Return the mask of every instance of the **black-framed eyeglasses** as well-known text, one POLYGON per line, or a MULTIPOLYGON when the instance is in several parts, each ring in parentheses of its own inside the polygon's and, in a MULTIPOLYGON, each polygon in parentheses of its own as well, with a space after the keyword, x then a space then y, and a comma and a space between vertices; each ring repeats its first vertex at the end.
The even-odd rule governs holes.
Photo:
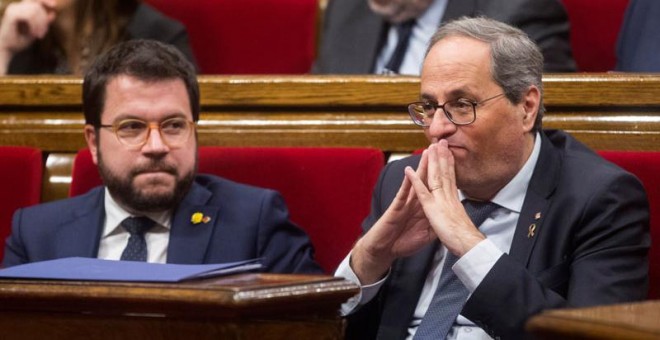
POLYGON ((468 125, 473 123, 476 119, 476 107, 488 101, 506 95, 502 93, 478 102, 464 98, 448 101, 443 104, 431 101, 421 101, 408 104, 408 111, 411 118, 415 124, 423 127, 427 127, 431 125, 434 116, 438 109, 442 109, 448 119, 455 125, 468 125))
POLYGON ((111 125, 99 125, 100 128, 110 128, 117 138, 120 143, 130 147, 142 147, 148 140, 152 129, 157 129, 163 142, 170 147, 177 147, 182 145, 187 141, 195 127, 195 123, 182 117, 174 117, 158 122, 149 122, 138 119, 126 119, 118 121, 111 125))

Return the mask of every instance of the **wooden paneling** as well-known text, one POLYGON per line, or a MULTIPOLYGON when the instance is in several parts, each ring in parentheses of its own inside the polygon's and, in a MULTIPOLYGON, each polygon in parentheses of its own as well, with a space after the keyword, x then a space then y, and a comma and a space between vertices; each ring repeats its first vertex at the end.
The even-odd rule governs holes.
MULTIPOLYGON (((202 113, 198 126, 199 145, 237 146, 365 146, 381 148, 386 153, 405 154, 425 146, 426 142, 420 129, 411 122, 406 111, 406 104, 418 98, 419 82, 418 77, 369 75, 361 76, 200 76, 202 113)), ((610 73, 606 74, 551 74, 544 77, 546 113, 543 127, 564 129, 595 149, 608 150, 658 150, 660 146, 660 75, 610 73)), ((81 78, 48 76, 44 77, 0 77, 0 145, 25 145, 39 147, 49 154, 56 153, 60 161, 52 163, 67 168, 60 162, 85 145, 82 133, 84 119, 81 110, 81 78)), ((49 187, 44 193, 47 199, 60 197, 67 190, 65 178, 58 177, 54 195, 49 187)))
POLYGON ((4 339, 178 339, 343 339, 344 325, 338 313, 340 304, 360 291, 356 285, 343 279, 326 276, 272 274, 239 274, 239 275, 179 283, 95 282, 74 281, 0 280, 0 328, 4 339))

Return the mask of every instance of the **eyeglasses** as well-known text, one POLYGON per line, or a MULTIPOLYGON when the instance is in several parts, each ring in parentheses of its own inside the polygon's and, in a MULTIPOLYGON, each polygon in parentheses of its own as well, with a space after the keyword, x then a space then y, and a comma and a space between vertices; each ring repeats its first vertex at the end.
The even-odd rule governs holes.
POLYGON ((505 95, 502 93, 478 102, 462 98, 461 99, 448 101, 443 104, 431 101, 426 101, 414 102, 408 105, 408 111, 411 118, 415 124, 424 127, 430 126, 433 120, 434 115, 438 109, 442 109, 449 120, 456 125, 468 125, 473 123, 476 119, 476 107, 486 102, 505 95))
POLYGON ((165 120, 159 123, 155 122, 148 122, 137 119, 128 119, 122 120, 111 125, 100 125, 99 128, 110 128, 116 136, 119 142, 130 147, 140 147, 147 143, 152 128, 159 131, 161 139, 170 147, 175 147, 180 146, 187 141, 195 127, 195 123, 184 118, 180 117, 173 117, 165 120))

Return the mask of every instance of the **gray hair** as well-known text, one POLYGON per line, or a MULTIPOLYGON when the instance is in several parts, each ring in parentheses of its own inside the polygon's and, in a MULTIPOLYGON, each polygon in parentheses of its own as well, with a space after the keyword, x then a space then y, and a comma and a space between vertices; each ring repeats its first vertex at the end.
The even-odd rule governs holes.
POLYGON ((543 104, 543 86, 542 82, 543 62, 543 56, 538 47, 524 32, 519 29, 492 19, 481 17, 471 18, 463 17, 442 25, 432 37, 426 52, 427 56, 433 46, 442 39, 452 36, 460 36, 472 38, 489 44, 491 49, 491 77, 503 89, 506 96, 512 103, 517 104, 521 102, 524 94, 530 85, 534 85, 539 89, 541 97, 534 127, 534 131, 540 131, 542 126, 542 119, 545 108, 543 104))

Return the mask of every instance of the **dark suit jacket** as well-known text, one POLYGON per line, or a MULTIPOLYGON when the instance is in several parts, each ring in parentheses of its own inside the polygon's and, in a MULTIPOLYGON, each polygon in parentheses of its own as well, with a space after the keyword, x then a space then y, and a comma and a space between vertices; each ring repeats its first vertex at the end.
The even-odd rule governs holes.
MULTIPOLYGON (((288 211, 281 197, 277 192, 245 185, 210 175, 199 175, 188 193, 173 214, 167 257, 167 263, 188 264, 222 263, 262 257, 264 271, 282 273, 323 273, 313 258, 313 249, 306 233, 288 221, 288 211), (191 217, 196 211, 212 218, 209 223, 191 224, 191 217)), ((14 215, 11 235, 7 240, 3 265, 7 266, 66 257, 97 257, 98 249, 105 215, 103 187, 97 187, 86 194, 72 198, 18 210, 14 215)))
POLYGON ((627 72, 660 72, 660 34, 660 26, 657 21, 660 16, 660 2, 657 0, 632 0, 628 6, 618 38, 617 53, 617 61, 616 70, 627 72))
MULTIPOLYGON (((643 187, 637 178, 601 158, 564 132, 548 131, 542 134, 541 152, 529 185, 509 253, 502 256, 468 300, 461 313, 491 335, 505 339, 524 339, 524 322, 531 316, 545 309, 570 306, 586 306, 646 299, 648 284, 648 266, 647 253, 650 245, 648 205, 643 187), (529 227, 536 224, 535 236, 529 237, 529 227)), ((429 246, 413 256, 398 260, 379 295, 349 318, 349 337, 359 339, 379 338, 384 339, 403 339, 416 305, 435 250, 435 246, 429 246)), ((364 227, 368 230, 387 208, 394 197, 402 181, 404 167, 408 165, 416 167, 421 156, 413 156, 390 164, 384 169, 374 191, 371 215, 365 220, 364 227)))
MULTIPOLYGON (((150 6, 146 4, 140 4, 131 19, 126 29, 127 33, 126 40, 135 39, 150 39, 155 40, 172 45, 178 49, 194 64, 196 63, 189 42, 187 33, 185 27, 180 23, 167 17, 150 6)), ((51 74, 56 72, 56 67, 58 62, 57 55, 52 51, 45 51, 43 46, 38 42, 34 42, 31 46, 15 55, 8 66, 8 74, 51 74)))
MULTIPOLYGON (((371 11, 366 0, 331 0, 327 6, 319 54, 312 71, 316 73, 329 74, 368 74, 373 72, 376 59, 384 42, 389 26, 381 17, 371 11)), ((569 24, 565 10, 558 0, 448 0, 448 4, 441 23, 464 16, 486 16, 515 26, 526 32, 539 46, 544 56, 545 62, 544 71, 549 72, 571 72, 576 70, 569 43, 569 24)))

